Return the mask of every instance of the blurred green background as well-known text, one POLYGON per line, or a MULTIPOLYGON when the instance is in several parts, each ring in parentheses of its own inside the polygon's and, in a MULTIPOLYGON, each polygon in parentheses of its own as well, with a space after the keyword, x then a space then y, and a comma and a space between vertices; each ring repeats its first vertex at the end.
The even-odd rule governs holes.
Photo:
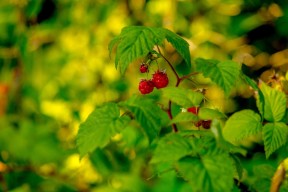
MULTIPOLYGON (((260 78, 275 88, 288 93, 287 83, 288 79, 288 6, 287 1, 257 0, 106 0, 1 0, 0 4, 0 191, 135 191, 179 191, 187 189, 183 182, 172 180, 170 172, 156 180, 150 181, 151 173, 147 164, 147 143, 138 130, 129 129, 114 139, 115 143, 105 151, 96 150, 90 158, 86 157, 79 161, 79 156, 74 144, 79 125, 96 106, 108 101, 120 101, 135 93, 138 94, 138 81, 144 76, 137 72, 139 67, 130 67, 125 78, 115 70, 113 56, 109 57, 108 44, 113 37, 119 34, 122 28, 128 25, 137 25, 165 27, 182 36, 189 42, 192 58, 199 57, 223 60, 230 59, 243 63, 244 72, 255 79, 260 78), (126 136, 125 143, 120 139, 126 136)), ((251 93, 240 86, 228 101, 217 87, 211 87, 205 95, 226 113, 232 113, 240 108, 239 101, 248 106, 251 93)), ((179 56, 172 47, 165 47, 169 59, 175 61, 179 56)), ((205 79, 198 78, 198 82, 205 84, 205 79)))

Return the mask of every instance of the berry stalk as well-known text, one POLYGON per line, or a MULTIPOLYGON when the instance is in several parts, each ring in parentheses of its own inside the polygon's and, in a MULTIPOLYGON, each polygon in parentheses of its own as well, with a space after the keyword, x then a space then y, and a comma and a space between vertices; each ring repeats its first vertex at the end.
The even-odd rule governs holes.
POLYGON ((178 84, 179 86, 181 80, 180 79, 180 78, 175 69, 168 59, 162 54, 158 45, 157 44, 157 49, 160 55, 167 63, 168 64, 175 75, 177 80, 176 87, 178 87, 178 84))

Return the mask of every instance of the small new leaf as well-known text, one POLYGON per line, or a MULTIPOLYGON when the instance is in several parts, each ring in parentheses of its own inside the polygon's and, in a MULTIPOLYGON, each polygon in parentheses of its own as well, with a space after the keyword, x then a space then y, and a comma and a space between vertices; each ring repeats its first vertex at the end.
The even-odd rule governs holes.
POLYGON ((286 143, 287 142, 288 130, 288 126, 284 123, 280 122, 276 122, 274 123, 267 123, 263 128, 263 137, 265 149, 266 158, 269 158, 270 155, 280 147, 286 143))
POLYGON ((202 73, 203 73, 204 77, 208 77, 220 87, 224 90, 225 94, 228 95, 234 86, 236 82, 236 81, 239 77, 241 69, 240 65, 238 63, 231 61, 223 61, 221 62, 216 60, 199 58, 195 60, 196 66, 196 70, 202 73))
POLYGON ((120 116, 120 111, 116 103, 107 103, 102 106, 97 108, 96 108, 80 126, 77 136, 77 145, 81 158, 89 152, 91 152, 97 148, 102 148, 106 146, 109 142, 111 137, 113 136, 123 128, 125 127, 130 120, 130 118, 126 116, 120 116))
POLYGON ((231 142, 232 143, 239 141, 249 136, 255 135, 261 131, 261 127, 262 127, 261 123, 261 119, 260 115, 251 110, 246 109, 235 113, 228 119, 223 130, 223 135, 226 140, 231 142))
POLYGON ((161 89, 163 96, 169 99, 173 102, 181 106, 186 108, 194 106, 199 106, 202 101, 204 97, 201 93, 197 92, 187 89, 176 87, 167 87, 162 89, 161 89))

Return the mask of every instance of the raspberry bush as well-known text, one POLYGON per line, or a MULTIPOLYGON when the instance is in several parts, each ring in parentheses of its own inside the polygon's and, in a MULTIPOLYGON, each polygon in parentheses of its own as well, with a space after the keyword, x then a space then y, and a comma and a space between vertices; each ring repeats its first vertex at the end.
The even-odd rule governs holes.
MULTIPOLYGON (((267 161, 272 158, 278 158, 281 162, 287 157, 278 151, 287 151, 288 124, 287 115, 287 95, 282 91, 248 76, 242 70, 241 64, 231 60, 223 61, 201 58, 190 58, 189 44, 181 37, 166 29, 140 26, 130 26, 123 29, 120 35, 116 36, 109 44, 110 54, 116 51, 115 65, 122 75, 130 75, 126 72, 129 67, 137 67, 140 71, 139 75, 142 79, 138 87, 140 94, 136 89, 134 94, 129 99, 118 102, 108 102, 96 108, 80 126, 77 138, 77 145, 81 158, 88 154, 93 158, 95 156, 109 159, 109 150, 116 145, 124 151, 129 151, 129 140, 124 140, 117 144, 117 137, 123 136, 128 129, 141 129, 142 133, 137 140, 142 147, 140 151, 130 151, 134 155, 130 158, 137 158, 138 153, 145 154, 149 170, 144 170, 143 173, 148 181, 157 181, 158 176, 176 176, 179 186, 183 186, 183 191, 245 191, 253 189, 253 182, 248 179, 243 167, 254 159, 247 158, 253 153, 253 148, 247 146, 247 142, 260 146, 266 156, 260 160, 267 161), (223 90, 226 98, 232 97, 232 93, 239 84, 252 91, 256 108, 247 108, 228 114, 210 105, 204 91, 198 90, 209 90, 209 87, 193 86, 188 83, 198 77, 207 78, 215 85, 223 90), (171 63, 165 53, 165 47, 168 44, 172 45, 182 59, 182 63, 171 63), (160 69, 159 64, 165 68, 160 69), (141 75, 146 75, 145 80, 141 75)), ((285 176, 277 177, 272 173, 268 179, 271 190, 278 191, 282 184, 283 190, 287 189, 283 184, 285 176)), ((283 163, 279 164, 280 170, 283 163)), ((276 170, 275 175, 280 173, 276 170)), ((153 187, 153 182, 149 185, 153 187)))

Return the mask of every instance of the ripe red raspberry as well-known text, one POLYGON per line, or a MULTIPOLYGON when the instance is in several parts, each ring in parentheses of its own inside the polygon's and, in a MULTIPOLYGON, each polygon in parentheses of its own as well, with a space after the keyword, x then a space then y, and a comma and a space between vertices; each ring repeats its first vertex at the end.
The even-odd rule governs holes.
POLYGON ((144 73, 149 72, 149 68, 148 64, 144 63, 141 64, 139 69, 141 73, 144 73))
POLYGON ((211 126, 211 122, 213 121, 209 120, 203 120, 202 123, 202 127, 205 129, 209 129, 211 126))
POLYGON ((194 106, 189 108, 188 107, 187 111, 192 113, 196 115, 197 115, 199 111, 199 107, 194 106))
POLYGON ((150 80, 142 79, 139 84, 139 87, 138 88, 142 95, 143 94, 147 94, 153 91, 154 87, 154 83, 150 80))
POLYGON ((158 70, 153 74, 152 80, 154 84, 157 89, 163 88, 167 86, 169 82, 169 80, 166 73, 158 70))

